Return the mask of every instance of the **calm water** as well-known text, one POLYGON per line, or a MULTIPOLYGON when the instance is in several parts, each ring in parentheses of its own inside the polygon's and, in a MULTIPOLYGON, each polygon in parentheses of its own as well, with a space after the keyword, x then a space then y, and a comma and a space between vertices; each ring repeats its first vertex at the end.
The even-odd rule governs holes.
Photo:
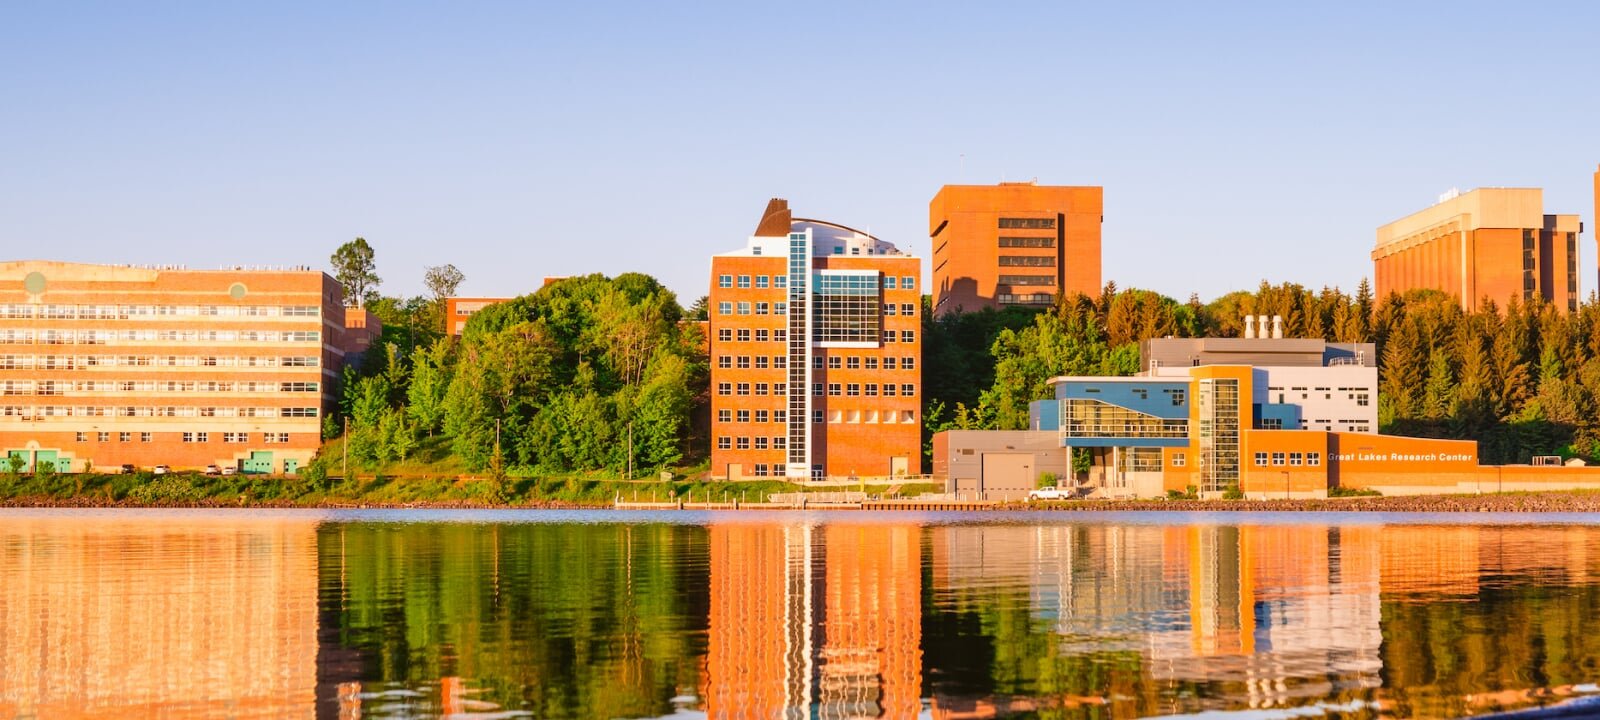
POLYGON ((1457 717, 1532 706, 1600 692, 1600 561, 1600 516, 1545 517, 1533 525, 1496 517, 1275 514, 957 515, 763 514, 179 512, 0 511, 0 718, 50 718, 811 717, 1134 717, 1210 713, 1205 717, 1457 717))

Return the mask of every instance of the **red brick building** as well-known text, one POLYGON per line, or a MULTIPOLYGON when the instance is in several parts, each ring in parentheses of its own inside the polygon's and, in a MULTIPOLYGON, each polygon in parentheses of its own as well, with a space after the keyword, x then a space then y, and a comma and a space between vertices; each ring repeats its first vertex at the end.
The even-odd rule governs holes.
POLYGON ((1096 298, 1101 290, 1101 234, 1103 218, 1103 188, 1096 186, 1041 186, 1034 182, 1013 182, 996 185, 949 185, 942 187, 929 204, 929 233, 933 248, 933 312, 938 315, 1010 306, 1050 307, 1060 295, 1078 293, 1096 298))
MULTIPOLYGON (((459 337, 464 331, 465 326, 472 315, 489 306, 504 302, 513 298, 461 297, 446 298, 446 331, 452 336, 459 337)), ((549 284, 548 278, 545 285, 549 284)))
POLYGON ((824 221, 792 218, 785 200, 774 199, 746 248, 712 257, 709 341, 712 368, 712 475, 727 479, 888 477, 920 474, 920 260, 902 253, 891 244, 851 228, 824 221))
POLYGON ((333 402, 334 385, 349 347, 370 345, 375 321, 347 331, 342 289, 333 278, 308 268, 201 270, 23 261, 0 263, 0 457, 20 457, 28 468, 47 461, 60 470, 113 469, 123 464, 199 469, 212 464, 257 473, 294 472, 308 462, 320 445, 321 418, 333 402))

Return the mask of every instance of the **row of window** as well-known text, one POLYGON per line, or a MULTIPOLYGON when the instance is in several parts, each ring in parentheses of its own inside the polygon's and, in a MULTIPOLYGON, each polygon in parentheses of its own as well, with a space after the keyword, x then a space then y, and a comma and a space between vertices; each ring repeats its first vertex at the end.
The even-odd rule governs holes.
POLYGON ((778 395, 785 395, 787 391, 787 383, 736 383, 723 382, 718 383, 717 394, 723 396, 729 396, 733 395, 748 396, 752 395, 752 389, 755 396, 778 395))
POLYGON ((1004 305, 1050 305, 1054 303, 1055 295, 1048 293, 1018 294, 1000 293, 996 296, 997 303, 1004 305))
POLYGON ((117 343, 181 342, 319 342, 321 336, 319 331, 228 330, 126 330, 122 331, 90 330, 75 331, 50 329, 37 331, 22 329, 0 329, 0 344, 58 344, 101 345, 117 343))
POLYGON ((776 303, 740 301, 736 303, 728 301, 721 301, 718 305, 718 314, 726 316, 735 314, 742 315, 755 315, 764 316, 769 314, 782 316, 787 314, 787 303, 783 302, 776 303))
POLYGON ((68 393, 188 392, 299 393, 320 393, 320 382, 223 382, 201 381, 134 381, 130 380, 114 381, 23 381, 0 381, 0 395, 31 395, 56 396, 68 393))
POLYGON ((1057 223, 1055 218, 1012 218, 1000 217, 997 225, 1001 229, 1055 229, 1057 223))
MULTIPOLYGON (((770 356, 726 355, 718 355, 716 366, 720 369, 787 369, 787 357, 779 355, 770 356)), ((823 369, 876 370, 880 369, 880 358, 873 356, 852 356, 842 357, 837 355, 823 356, 818 355, 812 357, 814 369, 823 369)), ((888 357, 881 358, 881 370, 914 370, 916 366, 915 357, 907 356, 902 358, 888 357)))
POLYGON ((191 316, 214 317, 316 317, 320 314, 319 306, 243 306, 185 305, 142 305, 0 304, 0 319, 88 319, 125 320, 149 317, 180 317, 191 316))
MULTIPOLYGON (((752 330, 747 328, 718 328, 718 341, 723 342, 730 342, 736 340, 742 342, 752 342, 752 330)), ((770 331, 770 340, 777 342, 787 342, 787 329, 775 329, 770 331)), ((769 330, 759 328, 754 330, 754 342, 767 342, 769 338, 769 330)))
POLYGON ((89 356, 0 354, 0 370, 23 370, 34 369, 57 370, 71 370, 90 367, 132 367, 155 366, 180 367, 318 367, 321 359, 315 356, 89 356))
POLYGON ((0 417, 30 419, 53 417, 208 417, 231 418, 317 418, 319 410, 315 407, 206 407, 184 406, 40 406, 0 405, 0 417))
POLYGON ((720 409, 717 418, 718 422, 725 423, 735 422, 744 423, 754 422, 759 423, 787 423, 787 411, 782 409, 769 411, 764 409, 752 410, 743 409, 735 411, 727 409, 720 409))
MULTIPOLYGON (((262 432, 260 441, 265 444, 281 444, 290 442, 290 434, 285 432, 262 432)), ((250 433, 245 432, 225 432, 221 434, 223 443, 249 443, 250 433)), ((182 442, 209 442, 209 434, 206 430, 196 432, 182 432, 182 442)), ((94 442, 111 442, 113 433, 104 431, 94 433, 94 442)), ((130 432, 115 432, 117 442, 133 442, 135 433, 130 432)), ((153 432, 138 432, 138 442, 147 443, 153 442, 153 432)), ((90 442, 90 433, 76 432, 76 442, 81 443, 90 442)))
MULTIPOLYGON (((864 363, 864 369, 873 370, 879 369, 879 358, 875 357, 846 356, 832 355, 827 356, 824 363, 824 357, 815 354, 812 358, 812 364, 814 369, 860 369, 864 363)), ((915 358, 911 356, 905 356, 897 363, 895 357, 882 357, 882 369, 889 370, 894 370, 898 368, 904 370, 915 370, 915 358)))
MULTIPOLYGON (((197 431, 193 432, 182 432, 181 437, 183 443, 200 443, 209 442, 210 433, 205 431, 197 431)), ((289 443, 289 433, 262 433, 263 444, 289 443)), ((238 432, 240 433, 222 433, 224 443, 248 443, 248 433, 238 432)))
MULTIPOLYGON (((835 410, 829 411, 813 410, 812 424, 913 424, 917 422, 914 411, 906 410, 835 410)), ((718 436, 718 448, 726 450, 732 445, 740 449, 751 449, 746 446, 741 446, 728 442, 731 436, 718 436)), ((784 445, 779 444, 774 449, 783 449, 784 445)), ((759 445, 754 449, 767 449, 759 445)), ((763 422, 758 418, 754 422, 763 422)), ((781 438, 774 438, 775 443, 781 438)), ((747 419, 739 422, 749 422, 747 419)))
POLYGON ((1321 452, 1255 452, 1254 457, 1255 466, 1260 467, 1274 466, 1320 466, 1322 458, 1321 452))
MULTIPOLYGON (((827 396, 874 397, 878 396, 880 385, 876 383, 814 383, 812 395, 817 396, 823 396, 825 390, 827 396)), ((899 384, 899 395, 903 397, 911 397, 915 395, 915 384, 899 384)), ((896 397, 896 383, 883 383, 881 387, 883 397, 896 397)))
MULTIPOLYGON (((912 303, 901 303, 898 307, 898 314, 907 317, 914 317, 916 313, 916 305, 912 303)), ((897 316, 897 306, 893 303, 885 303, 883 306, 883 314, 886 316, 897 316)))
POLYGON ((723 450, 736 449, 745 450, 753 449, 760 450, 772 449, 779 450, 787 449, 787 441, 784 436, 764 437, 747 437, 743 436, 735 438, 728 436, 718 436, 717 441, 717 448, 723 450))
POLYGON ((1052 255, 1044 256, 1023 256, 1003 255, 998 257, 998 265, 1002 267, 1054 267, 1056 263, 1056 257, 1052 255))
POLYGON ((1004 248, 1014 247, 1031 248, 1054 248, 1056 244, 1056 237, 1014 237, 1000 236, 998 240, 998 246, 1004 248))
MULTIPOLYGON (((787 287, 787 277, 782 275, 741 275, 721 274, 718 278, 718 288, 761 289, 773 288, 778 289, 783 289, 787 287)), ((916 286, 916 276, 900 276, 884 275, 881 282, 882 289, 895 289, 914 290, 916 286)))
POLYGON ((997 282, 1002 285, 1023 286, 1052 286, 1056 284, 1056 277, 1053 275, 1000 275, 997 282))

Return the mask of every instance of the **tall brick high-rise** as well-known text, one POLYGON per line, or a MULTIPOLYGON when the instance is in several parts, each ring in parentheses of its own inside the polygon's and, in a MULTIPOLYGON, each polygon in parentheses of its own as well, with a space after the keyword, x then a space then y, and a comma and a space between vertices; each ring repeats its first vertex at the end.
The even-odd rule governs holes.
POLYGON ((1540 298, 1564 310, 1575 310, 1580 298, 1577 236, 1581 227, 1578 215, 1544 215, 1541 188, 1480 188, 1463 194, 1447 194, 1435 205, 1379 228, 1373 255, 1376 292, 1380 298, 1418 288, 1439 290, 1457 297, 1465 310, 1477 309, 1485 298, 1502 307, 1511 299, 1526 300, 1540 298))
POLYGON ((831 222, 793 218, 785 200, 774 199, 744 249, 713 256, 709 298, 712 401, 712 474, 730 479, 785 477, 790 479, 899 476, 920 474, 920 261, 865 233, 831 222))
POLYGON ((1103 220, 1103 188, 1095 186, 1041 186, 1031 181, 990 186, 946 185, 930 201, 929 231, 933 248, 933 306, 935 315, 993 307, 1016 306, 1048 307, 1062 294, 1079 293, 1097 298, 1101 288, 1101 227, 1103 220))

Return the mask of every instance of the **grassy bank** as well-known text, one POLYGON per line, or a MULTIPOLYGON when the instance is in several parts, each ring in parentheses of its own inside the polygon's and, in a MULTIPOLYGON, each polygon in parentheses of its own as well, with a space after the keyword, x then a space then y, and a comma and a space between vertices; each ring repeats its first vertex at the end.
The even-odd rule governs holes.
MULTIPOLYGON (((754 502, 776 492, 837 491, 841 488, 807 488, 779 481, 728 483, 688 481, 628 481, 591 477, 513 477, 500 484, 485 478, 430 477, 370 475, 314 483, 302 479, 264 476, 209 476, 187 472, 155 476, 145 473, 122 475, 94 474, 0 476, 0 505, 7 506, 229 507, 240 506, 281 507, 408 506, 466 507, 485 506, 524 507, 604 507, 616 498, 665 501, 671 497, 692 497, 696 500, 738 498, 754 502)), ((928 485, 896 486, 901 494, 916 494, 936 490, 928 485)), ((866 486, 867 492, 881 494, 893 489, 889 486, 866 486)))

